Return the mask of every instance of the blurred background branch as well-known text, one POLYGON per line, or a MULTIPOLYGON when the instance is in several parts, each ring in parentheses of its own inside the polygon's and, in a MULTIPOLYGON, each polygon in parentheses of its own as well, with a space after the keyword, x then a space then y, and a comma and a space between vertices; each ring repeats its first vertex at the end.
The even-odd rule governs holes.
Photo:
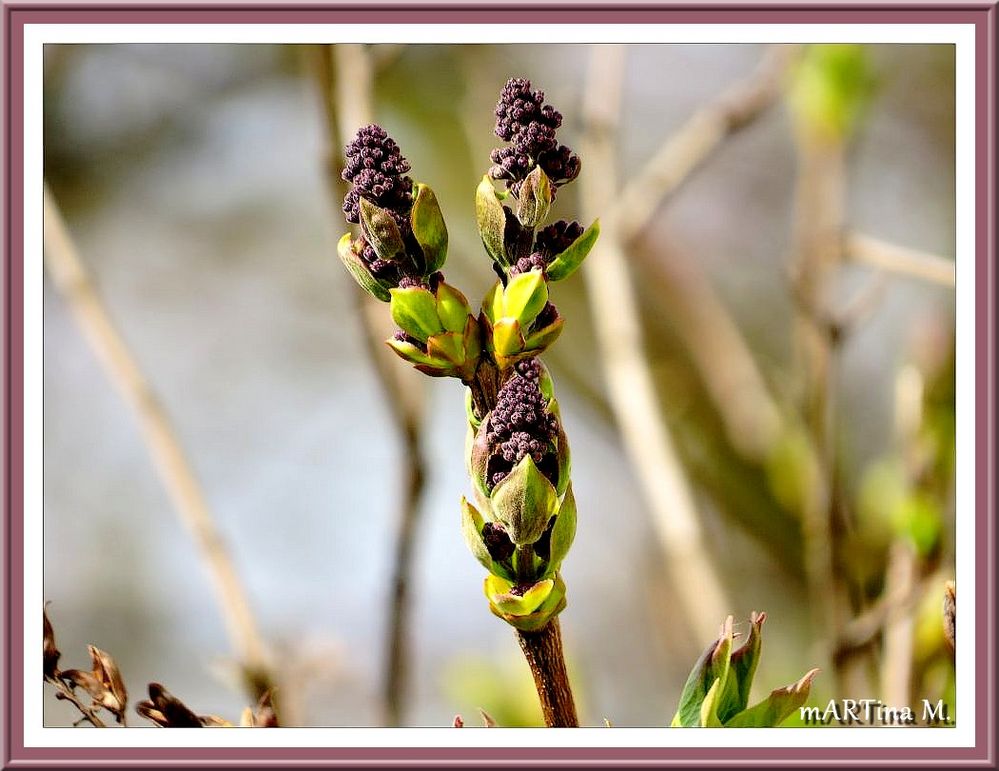
MULTIPOLYGON (((600 241, 583 269, 608 397, 629 459, 640 484, 662 547, 664 563, 690 626, 700 639, 712 639, 731 604, 706 549, 693 495, 659 407, 655 383, 646 358, 636 299, 630 283, 623 243, 613 215, 602 228, 600 241), (688 586, 697 586, 697 592, 688 591, 688 586)), ((583 107, 584 127, 580 153, 585 160, 580 181, 584 216, 588 222, 606 212, 617 195, 616 137, 627 49, 617 45, 592 45, 583 107)))
POLYGON ((862 233, 852 233, 847 236, 843 255, 850 261, 901 276, 937 284, 944 288, 953 289, 956 284, 956 267, 954 261, 929 253, 896 245, 862 233))
POLYGON ((44 251, 45 267, 107 375, 128 405, 138 423, 151 458, 183 524, 187 528, 212 581, 219 610, 225 625, 245 690, 256 701, 276 686, 276 680, 243 583, 221 533, 216 524, 201 486, 161 403, 111 319, 77 251, 55 198, 46 185, 44 201, 44 251))
MULTIPOLYGON (((384 726, 400 726, 404 721, 411 654, 411 635, 409 627, 409 599, 415 578, 413 565, 427 465, 422 444, 423 380, 417 372, 401 365, 384 343, 395 331, 385 307, 351 282, 349 289, 360 319, 367 353, 379 380, 401 448, 402 462, 402 485, 392 557, 384 655, 381 715, 384 726)), ((340 175, 344 167, 343 149, 357 129, 374 121, 373 95, 376 67, 390 65, 400 53, 402 46, 380 47, 378 57, 372 56, 368 46, 356 44, 318 46, 314 52, 318 85, 326 119, 328 180, 333 206, 334 228, 346 227, 340 207, 346 192, 346 184, 340 175)))

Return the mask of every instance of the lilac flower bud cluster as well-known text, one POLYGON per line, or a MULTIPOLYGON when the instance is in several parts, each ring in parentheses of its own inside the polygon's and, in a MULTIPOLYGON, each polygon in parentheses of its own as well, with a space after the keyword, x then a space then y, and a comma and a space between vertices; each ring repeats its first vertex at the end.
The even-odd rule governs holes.
POLYGON ((405 175, 411 168, 398 146, 379 125, 373 124, 360 128, 355 137, 345 148, 345 166, 341 177, 353 185, 344 200, 343 209, 346 219, 353 223, 360 223, 359 200, 362 196, 378 206, 391 212, 404 233, 409 227, 408 215, 412 204, 412 179, 405 175))
POLYGON ((492 166, 489 173, 492 178, 505 181, 509 190, 518 196, 521 183, 535 165, 539 165, 552 182, 554 188, 573 180, 579 174, 580 160, 568 147, 557 143, 556 133, 562 122, 562 115, 550 105, 544 104, 544 93, 540 90, 532 91, 530 81, 522 78, 512 78, 504 85, 495 112, 496 118, 495 133, 500 139, 510 142, 510 146, 494 149, 491 154, 492 166))
POLYGON ((545 270, 549 264, 583 234, 584 230, 580 223, 561 220, 541 229, 536 235, 533 250, 529 256, 520 258, 510 269, 510 274, 514 275, 536 269, 545 270))
MULTIPOLYGON (((360 128, 355 137, 345 148, 345 166, 341 177, 352 185, 345 196, 342 208, 347 222, 360 223, 360 198, 364 198, 390 214, 398 226, 409 251, 420 251, 414 245, 409 215, 413 204, 413 179, 405 175, 411 168, 397 144, 382 127, 373 124, 360 128)), ((380 259, 362 234, 360 257, 375 278, 391 286, 415 285, 421 283, 420 259, 408 264, 404 261, 391 261, 380 259)))
POLYGON ((545 402, 539 383, 541 368, 534 358, 514 364, 514 372, 498 391, 496 407, 490 412, 488 442, 493 451, 488 461, 486 478, 492 487, 504 479, 525 456, 530 455, 541 471, 552 478, 557 472, 557 463, 554 454, 554 440, 558 430, 557 418, 546 410, 545 402))

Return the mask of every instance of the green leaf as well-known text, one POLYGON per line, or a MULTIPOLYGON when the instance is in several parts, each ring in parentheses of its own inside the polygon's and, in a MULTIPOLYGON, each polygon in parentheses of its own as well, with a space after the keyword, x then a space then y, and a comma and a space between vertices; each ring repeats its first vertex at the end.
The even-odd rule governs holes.
POLYGON ((431 336, 444 331, 437 313, 436 299, 432 293, 421 287, 410 287, 406 288, 391 288, 390 312, 393 320, 404 332, 425 343, 431 336))
POLYGON ((595 244, 600 234, 600 227, 599 220, 595 220, 582 234, 550 263, 546 271, 549 281, 556 281, 564 280, 573 274, 580 266, 595 244))
POLYGON ((445 329, 451 332, 464 333, 468 319, 471 314, 471 308, 465 296, 459 290, 442 281, 436 291, 437 309, 437 314, 445 329))
POLYGON ((558 474, 556 488, 557 494, 561 496, 566 494, 571 479, 571 456, 569 444, 558 413, 558 401, 554 398, 549 404, 549 412, 557 417, 558 423, 558 428, 555 441, 558 467, 558 474))
MULTIPOLYGON (((475 414, 471 388, 465 388, 465 404, 466 416, 468 420, 470 429, 473 433, 478 428, 482 421, 475 414)), ((470 444, 466 448, 466 455, 470 450, 470 444)))
POLYGON ((478 561, 489 571, 493 572, 493 562, 481 534, 485 522, 478 510, 463 497, 461 499, 461 530, 467 546, 478 561))
POLYGON ((530 455, 526 455, 494 489, 490 495, 494 517, 505 526, 513 543, 519 546, 536 542, 543 534, 549 520, 555 512, 558 502, 554 487, 538 469, 530 455))
POLYGON ((448 234, 445 222, 435 194, 429 186, 418 183, 414 185, 413 204, 410 214, 410 219, 413 233, 423 252, 425 260, 425 274, 428 275, 440 269, 446 258, 448 246, 448 234))
MULTIPOLYGON (((526 616, 536 611, 549 596, 554 586, 554 580, 548 579, 536 583, 522 595, 515 594, 511 591, 500 593, 487 594, 490 600, 502 613, 517 616, 526 616)), ((487 588, 490 583, 490 578, 496 578, 491 576, 486 579, 487 588)))
POLYGON ((536 354, 546 349, 558 338, 562 331, 564 326, 564 318, 559 316, 556 320, 547 326, 528 335, 523 346, 536 354))
POLYGON ((461 334, 450 332, 445 332, 430 337, 427 342, 428 354, 435 359, 459 366, 465 362, 465 351, 461 334))
POLYGON ((705 696, 700 708, 699 723, 699 727, 722 727, 722 724, 718 717, 717 712, 719 696, 722 690, 724 684, 721 679, 715 679, 712 685, 705 696))
POLYGON ((809 695, 811 684, 819 669, 812 669, 795 683, 772 691, 768 698, 750 708, 739 713, 725 723, 725 727, 777 727, 797 709, 803 706, 809 695))
POLYGON ((547 302, 548 298, 547 285, 540 270, 534 270, 519 274, 510 280, 503 294, 503 317, 515 319, 526 329, 535 319, 547 302))
POLYGON ((435 364, 434 360, 424 351, 417 346, 407 341, 402 341, 391 338, 385 341, 388 346, 398 355, 405 360, 415 365, 431 365, 435 364))
POLYGON ((527 228, 535 228, 547 218, 552 203, 553 193, 551 182, 540 166, 536 166, 527 176, 522 183, 519 193, 518 200, 517 216, 522 225, 527 228))
POLYGON ((484 175, 476 190, 476 216, 480 237, 487 252, 492 259, 504 266, 508 264, 505 252, 504 241, 506 218, 502 204, 497 196, 492 182, 488 175, 484 175))
POLYGON ((493 324, 503 316, 503 288, 501 282, 497 281, 489 290, 483 300, 482 305, 482 311, 488 320, 493 324))
POLYGON ((380 259, 394 261, 405 255, 405 246, 398 225, 389 213, 362 197, 359 201, 359 207, 363 228, 368 241, 380 259))
POLYGON ((494 325, 492 334, 493 348, 498 356, 505 357, 510 357, 522 351, 524 347, 524 341, 520 325, 516 320, 504 319, 494 325))
POLYGON ((477 319, 470 315, 466 319, 466 324, 463 334, 463 342, 465 353, 466 364, 470 369, 468 376, 474 376, 481 354, 482 343, 481 340, 481 330, 477 319))
POLYGON ((733 652, 730 659, 730 671, 724 693, 720 695, 717 713, 720 720, 724 723, 736 714, 746 709, 754 677, 761 653, 762 643, 762 626, 766 618, 766 614, 753 612, 750 617, 751 626, 748 638, 743 645, 733 652))
POLYGON ((715 680, 720 680, 722 692, 729 673, 729 661, 731 652, 733 619, 729 615, 724 625, 720 637, 709 646, 701 656, 690 673, 681 695, 679 705, 672 724, 684 727, 698 727, 701 719, 701 706, 715 680))
POLYGON ((554 585, 547 597, 537 609, 530 614, 524 615, 504 613, 490 600, 490 610, 496 615, 519 630, 527 632, 534 632, 543 628, 559 613, 566 607, 565 584, 557 573, 554 577, 554 585))
POLYGON ((576 505, 570 483, 562 502, 550 538, 550 558, 545 573, 546 578, 559 569, 573 542, 576 530, 576 505))
POLYGON ((380 301, 387 302, 390 298, 389 290, 375 279, 359 255, 354 252, 352 244, 352 238, 350 233, 346 233, 339 241, 337 247, 338 255, 345 266, 358 285, 368 293, 380 301))

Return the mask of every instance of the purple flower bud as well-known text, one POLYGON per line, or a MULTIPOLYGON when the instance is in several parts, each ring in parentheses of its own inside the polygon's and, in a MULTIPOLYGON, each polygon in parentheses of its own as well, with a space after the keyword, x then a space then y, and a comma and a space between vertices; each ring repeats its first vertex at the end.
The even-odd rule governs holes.
POLYGON ((560 220, 542 229, 536 235, 534 249, 543 255, 545 262, 549 263, 566 249, 583 234, 584 228, 579 223, 560 220))
POLYGON ((353 185, 343 202, 343 210, 348 222, 360 222, 357 199, 363 196, 377 206, 398 215, 397 222, 400 228, 408 227, 409 211, 413 204, 413 180, 403 175, 410 170, 409 162, 403 157, 399 147, 380 125, 371 124, 358 130, 356 136, 344 149, 345 163, 342 177, 353 185))
POLYGON ((539 384, 541 368, 534 358, 514 364, 514 371, 499 390, 496 405, 490 414, 488 444, 492 449, 486 465, 486 479, 489 486, 494 486, 504 479, 525 456, 531 456, 541 472, 555 485, 558 471, 554 442, 558 431, 558 419, 548 412, 539 384))
POLYGON ((485 524, 482 531, 483 540, 491 558, 497 562, 504 562, 511 557, 515 549, 515 547, 502 525, 490 522, 485 524))
POLYGON ((505 181, 508 189, 518 196, 522 181, 535 165, 539 165, 552 182, 554 189, 577 178, 580 168, 580 160, 566 146, 558 144, 556 134, 562 123, 562 115, 553 106, 544 104, 544 92, 532 91, 530 81, 522 78, 510 78, 502 89, 495 111, 496 118, 495 133, 502 140, 511 143, 511 147, 497 148, 491 154, 492 166, 489 172, 492 178, 505 181))
POLYGON ((413 180, 405 174, 411 170, 409 163, 402 155, 399 147, 380 126, 373 124, 360 128, 353 139, 345 148, 345 166, 341 177, 352 184, 344 198, 343 209, 346 220, 360 224, 360 199, 364 198, 390 215, 398 227, 404 243, 407 257, 391 261, 379 259, 362 234, 363 245, 359 255, 373 276, 385 286, 428 286, 433 292, 441 279, 424 276, 426 261, 421 248, 412 232, 410 213, 413 206, 413 180))

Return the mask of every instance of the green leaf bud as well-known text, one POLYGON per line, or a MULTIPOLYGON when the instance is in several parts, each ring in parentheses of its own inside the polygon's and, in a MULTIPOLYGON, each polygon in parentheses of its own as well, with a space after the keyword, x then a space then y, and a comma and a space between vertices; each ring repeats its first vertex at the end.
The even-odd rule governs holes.
POLYGON ((549 213, 553 197, 553 189, 549 179, 540 166, 536 166, 526 177, 523 181, 520 188, 518 198, 517 217, 524 227, 533 229, 545 221, 549 213))
POLYGON ((425 274, 428 275, 440 269, 446 260, 448 245, 448 231, 437 199, 432 189, 424 184, 416 183, 413 192, 413 203, 410 215, 412 232, 423 252, 425 263, 425 274))
POLYGON ((530 455, 525 455, 509 474, 494 488, 490 497, 494 518, 504 525, 513 543, 519 546, 533 543, 539 539, 544 532, 550 518, 556 511, 558 500, 555 489, 545 476, 541 473, 530 455))
POLYGON ((487 252, 492 259, 502 265, 507 265, 508 261, 505 253, 504 238, 506 223, 506 217, 503 206, 498 197, 489 176, 485 175, 476 190, 476 216, 480 237, 487 252))
POLYGON ((363 197, 359 201, 359 210, 364 231, 368 241, 380 259, 388 261, 396 261, 401 259, 406 255, 405 246, 400 229, 389 211, 380 208, 363 197))
POLYGON ((375 279, 361 258, 354 249, 354 244, 350 232, 343 235, 337 245, 337 253, 347 270, 362 289, 372 296, 381 301, 386 302, 390 301, 390 294, 387 286, 375 279))

